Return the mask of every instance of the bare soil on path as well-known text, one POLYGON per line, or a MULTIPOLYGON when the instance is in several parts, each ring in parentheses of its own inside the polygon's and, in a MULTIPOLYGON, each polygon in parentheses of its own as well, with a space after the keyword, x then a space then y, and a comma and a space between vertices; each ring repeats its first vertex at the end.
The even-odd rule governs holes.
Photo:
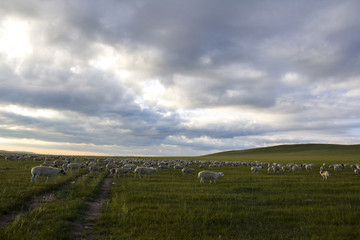
POLYGON ((74 229, 73 235, 75 239, 87 240, 92 239, 93 226, 95 225, 96 219, 100 216, 101 212, 104 202, 110 198, 110 192, 113 180, 113 178, 111 175, 107 175, 104 179, 101 186, 99 193, 95 200, 87 203, 88 205, 87 210, 81 219, 74 223, 75 227, 74 229))
POLYGON ((65 187, 71 184, 73 184, 80 178, 87 176, 90 173, 86 173, 86 174, 79 176, 55 190, 51 190, 50 192, 46 192, 34 197, 34 198, 26 202, 25 203, 21 208, 0 216, 0 227, 4 227, 5 226, 16 219, 17 217, 21 217, 21 216, 46 203, 55 200, 55 193, 65 187))

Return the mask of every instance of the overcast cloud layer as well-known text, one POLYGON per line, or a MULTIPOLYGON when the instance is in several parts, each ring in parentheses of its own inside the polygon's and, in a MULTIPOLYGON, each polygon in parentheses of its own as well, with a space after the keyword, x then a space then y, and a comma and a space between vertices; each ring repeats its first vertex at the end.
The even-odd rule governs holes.
POLYGON ((323 143, 360 144, 360 40, 359 1, 315 1, 191 0, 55 1, 5 0, 0 3, 0 149, 32 150, 36 152, 123 155, 198 155, 225 150, 240 149, 282 144, 318 142, 323 143))

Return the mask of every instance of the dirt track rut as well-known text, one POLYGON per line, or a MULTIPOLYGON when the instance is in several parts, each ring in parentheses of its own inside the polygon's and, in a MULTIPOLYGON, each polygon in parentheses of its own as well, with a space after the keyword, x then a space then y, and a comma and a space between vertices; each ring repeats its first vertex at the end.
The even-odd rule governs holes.
POLYGON ((75 227, 75 231, 73 232, 73 236, 77 239, 85 240, 92 239, 92 233, 94 224, 95 226, 96 219, 100 216, 102 208, 104 202, 110 198, 110 192, 113 180, 111 175, 107 175, 104 179, 102 183, 100 191, 96 199, 87 203, 88 207, 82 218, 78 221, 74 223, 75 227))

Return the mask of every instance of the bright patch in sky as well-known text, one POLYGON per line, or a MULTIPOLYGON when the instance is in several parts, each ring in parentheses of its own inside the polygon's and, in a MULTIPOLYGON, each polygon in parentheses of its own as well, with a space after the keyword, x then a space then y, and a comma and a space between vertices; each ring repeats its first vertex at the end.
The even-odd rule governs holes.
POLYGON ((38 118, 53 118, 58 117, 60 116, 58 112, 53 110, 47 109, 38 109, 23 107, 15 105, 7 105, 5 106, 0 106, 0 112, 4 112, 13 113, 18 115, 31 117, 38 118))
POLYGON ((8 58, 20 58, 30 54, 33 52, 33 48, 31 44, 29 33, 29 26, 26 21, 16 20, 9 18, 1 22, 0 29, 0 53, 5 53, 8 58))
POLYGON ((0 150, 4 148, 6 139, 13 139, 6 145, 10 147, 43 149, 47 152, 93 152, 115 155, 198 155, 216 151, 282 144, 313 142, 359 143, 360 113, 360 68, 359 1, 313 1, 309 4, 303 1, 253 0, 229 1, 210 0, 152 1, 135 0, 107 1, 82 0, 72 1, 23 1, 5 0, 0 9, 0 136, 5 140, 0 143, 0 150))

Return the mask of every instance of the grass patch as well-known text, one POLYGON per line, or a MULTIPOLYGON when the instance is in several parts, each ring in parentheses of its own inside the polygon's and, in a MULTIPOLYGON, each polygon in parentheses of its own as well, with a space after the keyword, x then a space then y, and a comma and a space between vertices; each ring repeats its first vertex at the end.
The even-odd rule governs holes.
POLYGON ((82 169, 79 171, 72 171, 74 172, 67 171, 66 175, 60 175, 56 176, 57 181, 56 185, 50 177, 48 183, 45 183, 45 177, 38 177, 38 184, 30 183, 31 174, 30 172, 32 167, 39 166, 39 162, 29 161, 6 161, 2 158, 0 161, 0 215, 3 214, 8 213, 22 206, 27 201, 40 194, 51 190, 55 190, 79 176, 87 172, 87 169, 82 169))
POLYGON ((39 240, 44 239, 72 239, 71 233, 74 227, 73 222, 80 217, 87 207, 86 202, 93 198, 99 190, 99 187, 106 173, 98 174, 94 173, 81 178, 75 183, 70 185, 65 188, 60 190, 55 193, 55 200, 44 204, 14 221, 6 227, 0 229, 0 239, 23 239, 29 240, 33 239, 39 240))
POLYGON ((195 174, 186 176, 172 170, 164 170, 148 179, 135 179, 131 177, 117 179, 112 191, 112 198, 106 206, 103 214, 97 223, 96 228, 98 232, 97 239, 217 239, 221 238, 226 239, 353 239, 359 233, 360 205, 360 194, 357 190, 359 182, 349 169, 343 170, 340 176, 336 176, 324 182, 317 171, 310 172, 269 174, 264 171, 258 174, 251 173, 249 167, 225 167, 220 170, 225 173, 225 177, 219 179, 217 185, 200 184, 195 174))

